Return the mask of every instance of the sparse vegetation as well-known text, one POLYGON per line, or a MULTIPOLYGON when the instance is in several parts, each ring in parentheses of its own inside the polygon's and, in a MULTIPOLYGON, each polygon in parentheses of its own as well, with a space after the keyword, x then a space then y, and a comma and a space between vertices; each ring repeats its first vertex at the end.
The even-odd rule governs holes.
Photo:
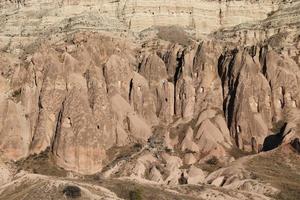
POLYGON ((213 157, 209 159, 204 163, 198 165, 198 167, 205 171, 209 172, 210 173, 219 169, 224 166, 222 165, 223 164, 219 162, 218 157, 217 159, 214 155, 213 157))
POLYGON ((133 147, 136 151, 140 151, 142 149, 143 145, 140 143, 135 143, 133 147))
POLYGON ((281 120, 277 121, 279 122, 274 123, 272 129, 270 130, 274 133, 279 133, 285 125, 285 121, 281 120))
POLYGON ((300 167, 300 156, 291 151, 287 156, 283 154, 277 150, 276 152, 271 152, 267 154, 261 155, 263 156, 258 156, 250 160, 248 164, 248 170, 254 174, 257 177, 263 181, 271 183, 271 184, 276 187, 281 191, 273 198, 280 200, 298 200, 300 196, 300 173, 299 175, 300 167))
POLYGON ((300 142, 299 138, 296 138, 290 142, 291 145, 295 150, 296 151, 299 153, 300 153, 300 142))
POLYGON ((65 197, 72 198, 77 198, 81 197, 81 189, 79 187, 75 186, 66 186, 63 191, 63 194, 67 196, 65 197))
POLYGON ((166 27, 158 27, 158 38, 163 39, 161 40, 169 41, 175 43, 181 44, 182 45, 189 45, 191 40, 187 33, 185 32, 183 28, 175 26, 168 26, 166 27))
POLYGON ((267 12, 268 17, 272 16, 276 11, 272 11, 268 13, 267 12))
POLYGON ((218 160, 214 155, 213 157, 207 160, 206 163, 210 165, 216 165, 220 162, 218 160))
POLYGON ((18 89, 13 91, 11 95, 11 96, 15 102, 19 102, 21 97, 22 91, 22 89, 20 88, 18 89))
POLYGON ((67 171, 58 167, 59 166, 55 165, 50 155, 49 154, 49 148, 37 155, 35 154, 31 155, 27 158, 26 159, 22 159, 16 162, 17 165, 20 171, 21 170, 31 171, 33 173, 47 175, 53 176, 64 177, 67 175, 67 171))
POLYGON ((121 160, 126 160, 130 159, 130 156, 142 150, 143 145, 139 143, 135 143, 134 145, 129 145, 121 147, 114 146, 107 151, 107 159, 105 163, 108 164, 103 170, 105 170, 109 168, 113 165, 121 160))
POLYGON ((86 180, 90 180, 98 182, 96 183, 101 183, 102 181, 102 177, 98 174, 94 174, 92 175, 85 175, 84 178, 86 180))
POLYGON ((236 147, 233 147, 230 149, 229 150, 230 155, 234 157, 236 159, 246 156, 253 154, 253 152, 247 152, 240 149, 236 147))
POLYGON ((185 178, 183 173, 182 172, 181 176, 178 181, 180 185, 188 184, 188 181, 186 177, 185 178))
POLYGON ((164 188, 156 185, 140 184, 136 182, 125 180, 112 179, 108 180, 105 180, 101 183, 99 185, 104 187, 108 189, 117 194, 118 197, 124 199, 131 200, 130 198, 131 194, 135 199, 137 197, 143 200, 149 199, 170 200, 170 199, 175 200, 183 200, 181 199, 190 200, 199 200, 199 198, 194 197, 186 195, 187 194, 177 194, 164 189, 164 188))
POLYGON ((129 199, 132 200, 142 200, 142 193, 140 189, 135 189, 137 190, 133 190, 129 192, 129 199))

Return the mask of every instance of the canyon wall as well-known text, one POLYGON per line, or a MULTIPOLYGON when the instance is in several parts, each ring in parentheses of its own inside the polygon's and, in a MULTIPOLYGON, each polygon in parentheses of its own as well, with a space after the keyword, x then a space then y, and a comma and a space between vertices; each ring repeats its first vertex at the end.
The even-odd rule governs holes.
MULTIPOLYGON (((261 150, 265 139, 285 118, 285 113, 290 110, 299 108, 300 99, 299 80, 299 52, 300 47, 299 24, 299 1, 284 3, 268 1, 162 1, 42 1, 1 1, 0 42, 1 51, 0 56, 0 122, 0 150, 7 159, 16 161, 48 150, 57 165, 65 169, 83 174, 92 174, 100 171, 111 162, 110 148, 126 147, 134 144, 145 146, 158 143, 159 148, 167 152, 176 152, 180 165, 191 165, 215 157, 225 162, 232 158, 230 152, 235 146, 247 152, 257 152, 261 150), (138 36, 140 31, 155 26, 170 26, 178 25, 188 31, 192 29, 197 33, 195 37, 184 36, 189 40, 188 44, 167 41, 154 37, 148 41, 138 36)), ((178 180, 178 173, 175 178, 170 175, 171 182, 178 180)), ((179 34, 171 29, 169 36, 179 34)))
POLYGON ((79 30, 107 31, 123 33, 128 32, 138 33, 143 30, 155 26, 164 26, 177 25, 194 30, 197 36, 209 33, 223 27, 227 27, 257 20, 261 20, 266 18, 268 13, 276 10, 279 6, 279 2, 270 0, 256 1, 232 1, 186 0, 174 0, 170 1, 158 0, 147 1, 129 0, 119 0, 115 1, 101 0, 95 0, 73 1, 69 0, 55 1, 51 0, 45 1, 30 0, 18 1, 10 1, 2 0, 0 3, 0 28, 0 48, 4 48, 9 45, 13 45, 14 49, 25 45, 42 37, 55 40, 60 39, 67 33, 79 30))
POLYGON ((299 108, 300 96, 299 84, 300 78, 299 65, 290 57, 275 51, 268 46, 234 47, 224 50, 224 46, 216 41, 205 41, 185 47, 181 45, 163 41, 154 50, 152 42, 146 43, 142 47, 123 39, 103 36, 95 33, 77 33, 68 41, 54 45, 45 43, 34 52, 23 57, 17 57, 11 54, 3 53, 0 58, 1 66, 1 134, 0 148, 6 158, 13 160, 17 160, 49 150, 57 165, 69 170, 84 174, 90 174, 98 172, 110 162, 108 153, 111 148, 123 147, 135 144, 147 145, 154 136, 158 137, 163 150, 178 152, 183 164, 190 165, 215 156, 226 163, 230 157, 230 150, 235 145, 246 152, 257 152, 262 149, 265 137, 272 134, 271 130, 284 119, 285 111, 299 108))
POLYGON ((268 13, 277 9, 278 5, 272 1, 205 1, 190 0, 184 1, 180 0, 172 1, 162 1, 158 0, 144 1, 133 0, 125 2, 121 15, 128 24, 130 29, 137 31, 140 31, 152 26, 162 26, 179 25, 191 28, 196 30, 197 34, 207 34, 218 29, 218 28, 232 26, 243 23, 262 19, 266 18, 268 13))

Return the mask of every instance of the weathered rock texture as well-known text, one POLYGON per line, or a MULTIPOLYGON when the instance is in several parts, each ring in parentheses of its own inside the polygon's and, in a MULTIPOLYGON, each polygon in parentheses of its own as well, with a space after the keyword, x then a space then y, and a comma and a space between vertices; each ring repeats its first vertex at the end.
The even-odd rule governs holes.
POLYGON ((50 147, 58 165, 66 169, 86 174, 100 171, 106 158, 105 151, 114 146, 123 146, 137 142, 144 144, 153 134, 154 128, 158 125, 165 127, 191 123, 180 131, 167 128, 169 134, 163 133, 167 148, 178 149, 184 153, 183 160, 185 164, 194 164, 208 155, 223 158, 234 143, 240 148, 247 151, 259 151, 274 125, 284 119, 285 111, 299 107, 299 66, 292 58, 275 51, 266 46, 241 47, 223 50, 221 45, 214 41, 204 41, 187 48, 166 42, 153 53, 149 53, 146 47, 144 53, 136 53, 140 47, 120 39, 87 33, 74 34, 70 41, 55 45, 45 44, 38 48, 34 54, 23 58, 16 58, 11 55, 3 54, 2 61, 2 113, 1 149, 7 158, 17 160, 33 153, 39 153, 50 147), (177 141, 171 142, 175 136, 177 141))
POLYGON ((42 37, 55 41, 65 36, 65 32, 73 32, 79 30, 106 31, 117 32, 122 33, 130 31, 136 33, 152 26, 160 26, 179 25, 196 31, 196 35, 207 34, 220 28, 237 25, 241 23, 249 22, 266 18, 268 13, 276 10, 279 6, 279 2, 270 0, 254 1, 228 1, 190 0, 186 1, 182 0, 173 1, 153 0, 149 1, 131 0, 119 0, 115 1, 105 0, 85 0, 75 1, 71 0, 53 1, 42 1, 32 0, 12 1, 0 0, 0 14, 1 18, 0 25, 1 29, 0 34, 0 48, 7 48, 12 45, 11 51, 21 51, 23 46, 42 37))
MULTIPOLYGON (((290 144, 299 152, 300 60, 300 24, 299 1, 283 2, 266 0, 262 1, 164 1, 160 0, 146 1, 67 1, 43 2, 31 0, 25 1, 0 1, 0 139, 0 156, 9 161, 17 161, 46 151, 57 167, 83 175, 99 173, 105 177, 128 177, 167 185, 190 184, 211 184, 218 187, 228 186, 230 190, 250 186, 256 184, 247 173, 247 179, 229 183, 226 167, 207 176, 212 170, 204 167, 208 164, 217 167, 231 163, 236 157, 235 150, 256 153, 266 149, 267 137, 279 139, 276 146, 290 144), (182 29, 170 28, 171 25, 181 25, 182 29)), ((0 163, 0 173, 4 178, 0 185, 11 181, 11 175, 5 164, 0 163)), ((255 199, 269 199, 261 190, 255 199)), ((36 176, 42 182, 54 182, 48 178, 36 176)), ((220 199, 224 193, 217 192, 220 199)), ((113 194, 111 199, 118 199, 113 194)))

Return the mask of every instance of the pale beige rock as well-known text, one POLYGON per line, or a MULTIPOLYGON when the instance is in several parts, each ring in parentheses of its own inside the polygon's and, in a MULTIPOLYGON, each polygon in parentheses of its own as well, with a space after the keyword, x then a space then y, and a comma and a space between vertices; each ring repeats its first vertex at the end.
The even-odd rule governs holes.
POLYGON ((150 169, 149 175, 149 179, 156 182, 161 183, 163 180, 162 176, 158 169, 154 166, 150 169))
POLYGON ((176 144, 177 146, 178 142, 179 144, 178 137, 177 135, 175 138, 170 138, 170 134, 169 131, 166 131, 164 137, 164 147, 165 145, 168 149, 173 150, 176 144))
POLYGON ((80 190, 81 198, 86 199, 90 199, 101 200, 99 199, 108 200, 121 200, 116 194, 109 190, 101 186, 87 183, 83 183, 75 180, 66 180, 62 178, 58 177, 54 177, 36 174, 32 174, 24 173, 11 182, 7 184, 0 188, 0 199, 11 199, 11 191, 15 191, 13 196, 18 199, 24 198, 22 191, 26 190, 31 195, 26 198, 35 199, 55 198, 58 199, 67 199, 66 195, 62 192, 57 192, 58 190, 62 190, 67 186, 77 186, 80 190))
POLYGON ((38 74, 38 89, 40 86, 40 93, 38 93, 38 109, 38 117, 36 122, 36 126, 33 133, 34 135, 30 150, 32 154, 33 153, 39 153, 44 150, 51 145, 54 135, 60 110, 62 106, 62 103, 66 95, 67 85, 67 79, 65 71, 70 71, 68 64, 65 66, 59 62, 59 58, 53 50, 46 50, 44 47, 41 52, 34 55, 32 59, 36 70, 38 74), (43 71, 47 71, 47 73, 43 73, 43 71))
POLYGON ((109 95, 113 95, 117 93, 121 95, 124 99, 128 101, 129 100, 129 96, 130 82, 132 80, 133 76, 133 69, 129 62, 130 61, 126 58, 122 57, 118 55, 111 55, 105 65, 104 70, 104 74, 107 85, 107 88, 109 95))
POLYGON ((8 183, 12 180, 13 176, 13 174, 9 168, 8 165, 7 165, 3 162, 1 158, 0 159, 0 175, 1 177, 0 182, 0 186, 1 186, 8 183))
POLYGON ((177 80, 176 87, 176 104, 175 111, 176 115, 177 115, 185 119, 192 119, 194 115, 195 97, 195 89, 193 86, 193 82, 192 78, 188 77, 185 77, 181 79, 180 78, 178 82, 177 80))
POLYGON ((230 133, 225 120, 223 115, 219 115, 221 114, 218 115, 213 119, 215 123, 215 124, 219 129, 222 132, 223 136, 225 139, 227 143, 231 144, 231 142, 230 133))
POLYGON ((221 80, 218 73, 218 56, 221 52, 221 46, 217 44, 213 41, 203 41, 198 47, 195 56, 194 60, 193 73, 193 77, 196 97, 195 95, 195 106, 194 117, 198 117, 201 112, 205 110, 208 110, 213 108, 222 110, 223 99, 222 90, 221 80))
POLYGON ((186 132, 185 135, 185 137, 181 144, 181 151, 185 151, 197 153, 199 152, 199 148, 195 142, 193 140, 193 131, 191 127, 189 127, 186 132))
POLYGON ((87 91, 83 88, 75 88, 70 89, 65 101, 64 101, 59 120, 61 123, 56 130, 56 136, 54 141, 53 150, 56 162, 60 166, 66 169, 85 174, 90 174, 98 172, 102 169, 102 161, 106 158, 104 146, 101 137, 94 120, 92 114, 87 98, 87 91), (86 93, 85 96, 81 94, 86 93))
POLYGON ((174 87, 173 83, 167 81, 167 77, 168 79, 165 63, 156 55, 150 55, 145 58, 141 64, 139 71, 149 82, 149 87, 152 93, 155 104, 156 109, 156 113, 160 120, 166 123, 170 123, 174 114, 174 87))
POLYGON ((131 176, 137 176, 135 177, 145 178, 145 174, 147 169, 149 169, 152 164, 158 160, 150 153, 146 153, 138 158, 136 162, 132 171, 129 171, 130 174, 131 172, 131 176))
MULTIPOLYGON (((257 151, 262 144, 264 139, 268 133, 268 129, 271 128, 272 114, 271 101, 271 89, 266 78, 260 71, 260 63, 254 61, 253 57, 248 53, 247 49, 236 52, 233 65, 231 75, 227 74, 236 81, 236 86, 232 87, 229 83, 229 79, 224 77, 224 86, 225 94, 234 88, 235 94, 228 94, 226 106, 226 115, 230 131, 239 148, 249 151, 257 151)), ((224 58, 224 70, 228 70, 229 62, 224 58)), ((225 74, 221 75, 225 76, 225 74)))
POLYGON ((166 123, 170 123, 173 121, 174 111, 174 86, 171 82, 163 81, 159 86, 157 90, 158 90, 158 97, 157 95, 158 103, 158 116, 161 120, 161 121, 166 123))
MULTIPOLYGON (((18 40, 14 40, 10 42, 9 34, 23 38, 22 45, 27 44, 46 31, 50 40, 57 41, 59 36, 64 36, 60 28, 65 27, 64 30, 96 30, 119 31, 130 30, 136 33, 153 26, 163 26, 178 25, 184 27, 188 27, 196 32, 197 36, 215 31, 220 28, 230 27, 242 23, 250 22, 267 18, 269 12, 274 11, 279 7, 279 3, 266 0, 259 2, 254 2, 236 1, 233 3, 209 1, 204 0, 200 1, 192 0, 187 2, 182 0, 176 2, 176 7, 173 2, 168 2, 160 0, 144 1, 127 1, 123 0, 116 2, 112 2, 107 0, 101 1, 88 1, 84 0, 73 2, 64 1, 60 2, 51 1, 49 2, 39 2, 35 0, 27 0, 24 5, 14 2, 1 1, 1 7, 4 13, 9 13, 6 17, 6 22, 1 27, 1 48, 10 43, 15 46, 19 47, 18 40), (9 14, 15 9, 19 10, 15 15, 9 14), (29 15, 32 17, 26 19, 22 16, 29 15), (90 23, 83 23, 88 21, 90 23)), ((18 48, 12 50, 18 52, 18 48)))
POLYGON ((246 179, 244 180, 239 181, 235 181, 231 184, 227 185, 224 186, 224 188, 236 189, 240 190, 256 192, 256 193, 261 194, 275 195, 278 193, 278 189, 270 185, 266 184, 259 183, 257 180, 246 179))
POLYGON ((187 173, 188 179, 188 183, 190 184, 194 184, 203 183, 206 175, 205 174, 201 169, 196 167, 193 164, 189 169, 187 173))
POLYGON ((0 115, 1 123, 1 130, 0 134, 1 138, 0 145, 0 149, 3 155, 7 158, 13 160, 17 160, 24 157, 28 156, 30 143, 31 141, 30 122, 26 117, 20 102, 19 103, 13 102, 15 101, 4 99, 6 98, 0 98, 0 111, 2 114, 0 115))
POLYGON ((154 103, 154 99, 150 91, 149 87, 148 82, 144 77, 139 74, 135 72, 131 83, 132 84, 129 99, 130 97, 129 101, 133 106, 136 112, 141 116, 151 125, 157 125, 159 121, 156 115, 156 108, 154 103))
POLYGON ((216 117, 217 111, 215 110, 210 109, 206 110, 200 113, 200 114, 197 120, 196 126, 198 126, 206 119, 210 119, 214 117, 215 115, 216 117))
POLYGON ((159 85, 161 81, 166 80, 167 80, 168 77, 165 64, 162 59, 155 54, 149 54, 151 55, 146 55, 142 62, 140 67, 139 69, 139 73, 145 77, 149 82, 149 85, 150 89, 153 89, 159 85))
POLYGON ((286 126, 283 133, 282 138, 283 136, 282 144, 287 144, 291 142, 292 140, 296 138, 298 134, 297 133, 297 124, 293 123, 294 122, 289 122, 286 126))
POLYGON ((211 184, 215 186, 219 187, 223 185, 225 181, 225 177, 223 176, 219 176, 221 177, 216 178, 211 184))
MULTIPOLYGON (((51 162, 68 171, 67 182, 58 177, 51 177, 27 174, 23 171, 14 177, 8 167, 0 162, 0 186, 0 198, 26 198, 34 194, 33 199, 43 199, 43 187, 62 198, 59 186, 74 184, 81 188, 84 199, 119 199, 114 195, 95 185, 106 183, 83 183, 76 178, 96 173, 92 178, 100 176, 109 179, 112 189, 115 182, 126 182, 126 177, 137 182, 142 182, 145 189, 154 185, 158 188, 174 195, 186 195, 186 199, 193 198, 224 200, 270 199, 269 195, 275 195, 278 190, 258 179, 254 180, 252 174, 244 163, 250 156, 234 159, 239 153, 234 147, 234 143, 243 151, 259 152, 265 139, 283 121, 287 123, 281 148, 288 152, 290 141, 299 136, 299 112, 292 117, 286 115, 291 110, 298 109, 300 100, 299 81, 300 42, 299 37, 299 1, 226 1, 188 0, 166 1, 158 0, 142 1, 122 0, 41 2, 33 0, 20 1, 0 1, 0 155, 9 160, 25 159, 17 163, 20 169, 33 160, 39 163, 40 155, 29 155, 47 150, 51 162), (216 159, 218 165, 226 165, 208 175, 195 165, 204 168, 216 159), (178 186, 181 175, 187 178, 189 184, 200 184, 197 186, 178 186), (30 195, 24 197, 25 189, 30 195), (180 25, 180 27, 169 27, 169 25, 180 25)), ((46 159, 42 153, 41 161, 46 159)))
POLYGON ((225 139, 223 135, 217 127, 208 119, 207 119, 203 121, 200 126, 195 137, 197 143, 201 152, 209 153, 211 151, 217 147, 217 146, 222 145, 228 146, 228 145, 225 141, 225 139))
POLYGON ((116 145, 119 146, 124 146, 130 142, 129 139, 128 133, 123 129, 122 124, 121 125, 118 121, 117 123, 116 132, 116 145))
POLYGON ((125 99, 118 94, 115 94, 111 99, 112 109, 117 116, 118 121, 123 123, 121 127, 119 123, 119 126, 117 130, 117 134, 122 134, 124 135, 119 135, 116 137, 125 139, 127 137, 126 136, 123 131, 128 131, 127 135, 139 140, 146 142, 145 141, 151 136, 152 130, 151 132, 151 127, 141 118, 135 113, 133 109, 125 99))
POLYGON ((166 68, 168 76, 167 78, 173 82, 174 82, 176 77, 175 77, 178 69, 176 69, 178 61, 179 59, 180 61, 183 49, 181 45, 174 43, 176 44, 171 44, 170 49, 169 47, 167 51, 165 54, 163 59, 166 64, 166 68))
POLYGON ((166 166, 165 167, 168 173, 168 175, 166 179, 165 178, 165 183, 169 185, 176 185, 178 184, 178 180, 180 177, 182 173, 183 172, 179 169, 181 165, 182 167, 183 162, 182 161, 179 157, 173 156, 171 156, 165 153, 163 153, 162 157, 165 162, 166 162, 166 166))
POLYGON ((114 94, 110 99, 110 100, 112 107, 113 112, 115 112, 117 116, 118 121, 122 122, 126 117, 129 113, 133 113, 134 112, 132 107, 130 105, 121 95, 117 94, 114 94))
POLYGON ((276 121, 282 120, 283 116, 284 110, 292 109, 299 106, 297 99, 299 99, 299 89, 297 83, 299 81, 300 77, 299 67, 294 60, 286 56, 282 56, 273 51, 269 51, 266 56, 266 64, 267 68, 266 70, 268 81, 270 82, 270 86, 273 91, 272 96, 274 107, 274 117, 276 121))
POLYGON ((186 165, 191 165, 196 163, 197 161, 197 160, 194 155, 193 153, 186 153, 184 156, 183 163, 186 165))
POLYGON ((152 132, 150 126, 143 120, 138 116, 135 114, 129 114, 128 117, 129 122, 128 123, 128 129, 130 132, 132 137, 136 138, 137 139, 145 142, 152 134, 152 132))
MULTIPOLYGON (((91 107, 93 115, 98 132, 100 132, 101 136, 105 149, 109 149, 111 147, 116 143, 121 143, 125 141, 125 137, 118 134, 119 138, 118 137, 119 141, 115 141, 117 140, 115 133, 116 126, 115 121, 115 117, 112 113, 112 109, 106 89, 106 84, 104 76, 101 69, 94 66, 90 69, 85 72, 85 76, 87 84, 88 94, 89 106, 91 107)), ((116 130, 117 131, 120 129, 116 130)))
MULTIPOLYGON (((1 135, 0 149, 6 157, 15 160, 49 149, 57 164, 63 168, 84 174, 99 172, 107 150, 113 148, 128 148, 135 143, 139 143, 157 159, 146 164, 141 161, 136 165, 138 176, 143 178, 153 168, 153 179, 160 180, 158 170, 166 170, 166 183, 176 184, 182 172, 181 167, 199 161, 204 162, 214 157, 225 163, 230 159, 231 139, 235 142, 241 150, 257 152, 274 125, 284 118, 286 110, 299 107, 299 45, 297 27, 290 27, 291 23, 297 24, 297 12, 289 17, 287 10, 293 10, 291 5, 298 5, 294 2, 280 3, 267 0, 256 2, 224 2, 190 1, 164 2, 160 0, 135 2, 136 1, 86 1, 46 3, 29 0, 25 4, 6 1, 0 3, 4 23, 0 23, 0 70, 0 91, 1 135), (181 36, 174 31, 165 37, 163 30, 173 29, 151 26, 181 24, 187 43, 182 43, 181 39, 173 41, 172 36, 181 36), (199 40, 199 33, 208 33, 217 29, 221 30, 199 40), (226 36, 232 34, 236 35, 220 41, 213 39, 219 34, 226 36), (159 155, 170 150, 178 156, 159 155), (147 141, 149 137, 154 137, 154 148, 147 141), (229 26, 252 20, 237 27, 227 28, 229 26), (264 20, 258 23, 251 22, 255 19, 264 20), (148 35, 153 30, 155 39, 148 35), (277 12, 266 14, 278 8, 277 12), (149 28, 143 32, 138 31, 149 28)), ((133 162, 143 153, 144 149, 128 159, 123 160, 127 176, 134 165, 133 162)), ((284 143, 288 142, 294 134, 286 134, 284 143)), ((123 170, 121 163, 117 170, 123 170)))

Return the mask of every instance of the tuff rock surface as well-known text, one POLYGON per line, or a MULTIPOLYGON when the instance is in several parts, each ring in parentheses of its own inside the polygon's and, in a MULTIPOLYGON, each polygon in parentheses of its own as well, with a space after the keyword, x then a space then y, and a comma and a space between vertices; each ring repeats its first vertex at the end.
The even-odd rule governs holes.
POLYGON ((146 199, 153 199, 154 191, 163 199, 268 199, 289 199, 300 194, 299 162, 300 114, 300 4, 299 0, 285 1, 208 1, 204 0, 174 1, 153 0, 149 1, 93 1, 0 1, 0 155, 0 199, 61 199, 66 198, 62 192, 69 184, 81 189, 81 199, 127 199, 140 194, 146 199), (23 193, 33 194, 24 198, 23 193))

